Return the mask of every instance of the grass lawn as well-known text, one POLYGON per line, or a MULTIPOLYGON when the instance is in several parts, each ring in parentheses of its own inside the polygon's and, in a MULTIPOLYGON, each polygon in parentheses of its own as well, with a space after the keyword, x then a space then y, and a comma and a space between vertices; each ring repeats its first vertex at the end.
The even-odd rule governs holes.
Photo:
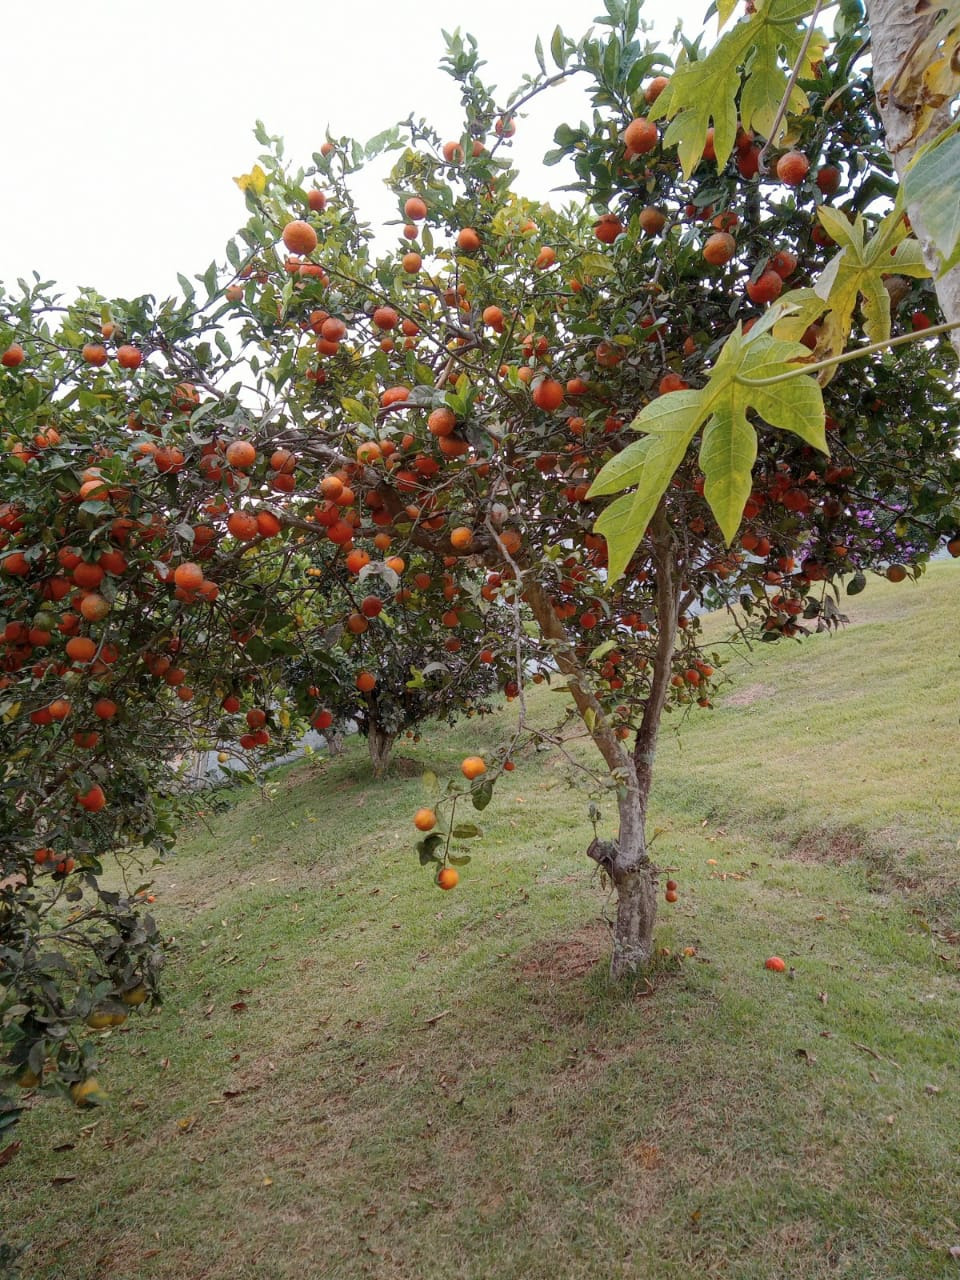
MULTIPOLYGON (((679 903, 662 907, 657 964, 646 979, 614 990, 607 981, 609 897, 583 852, 592 835, 585 781, 559 753, 531 752, 498 787, 458 889, 444 895, 417 864, 411 816, 425 796, 413 766, 373 785, 360 742, 340 758, 293 765, 184 835, 176 856, 157 870, 158 916, 171 943, 163 1007, 101 1036, 107 1107, 91 1112, 39 1097, 20 1123, 21 1153, 0 1171, 0 1220, 30 1280, 355 1280, 690 1278, 924 1280, 960 1274, 960 1094, 960 658, 960 565, 935 564, 919 586, 876 583, 846 606, 852 624, 840 634, 768 646, 732 660, 718 706, 665 731, 658 767, 653 855, 680 883, 679 903), (763 969, 773 952, 786 959, 787 974, 763 969)), ((442 774, 495 744, 512 708, 495 718, 431 731, 402 755, 442 774)), ((541 687, 532 701, 537 715, 554 715, 561 698, 541 687)))

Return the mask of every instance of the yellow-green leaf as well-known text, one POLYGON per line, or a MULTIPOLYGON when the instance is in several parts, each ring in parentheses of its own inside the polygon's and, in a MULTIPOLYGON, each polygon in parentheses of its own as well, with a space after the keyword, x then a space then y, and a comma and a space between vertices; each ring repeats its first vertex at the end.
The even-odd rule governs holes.
POLYGON ((702 405, 702 391, 677 391, 652 401, 633 422, 633 428, 646 432, 646 440, 630 447, 605 465, 596 478, 588 494, 590 498, 636 484, 636 490, 625 499, 619 499, 601 513, 595 527, 607 540, 610 578, 614 580, 621 575, 643 537, 661 498, 696 432, 705 418, 702 405), (620 462, 624 455, 629 455, 625 462, 620 462))
POLYGON ((960 201, 955 197, 960 185, 960 122, 956 122, 914 156, 904 175, 902 188, 904 200, 909 207, 919 207, 925 230, 943 260, 941 274, 952 268, 960 259, 960 201))
POLYGON ((820 387, 814 378, 804 375, 799 361, 809 359, 809 351, 798 343, 774 338, 763 323, 746 337, 739 326, 726 342, 703 390, 674 392, 652 401, 631 424, 646 436, 603 466, 587 496, 594 497, 633 487, 633 492, 621 495, 601 513, 594 528, 607 539, 610 581, 615 581, 627 566, 698 429, 704 428, 700 456, 705 476, 705 496, 728 543, 736 533, 751 486, 751 474, 757 447, 755 430, 747 416, 752 411, 772 427, 789 431, 823 452, 827 452, 824 409, 820 387), (796 375, 773 385, 763 385, 764 381, 788 373, 796 375))
MULTIPOLYGON (((651 118, 668 118, 671 122, 664 136, 665 145, 676 144, 683 172, 688 178, 702 157, 707 129, 713 124, 718 169, 724 167, 733 149, 738 122, 767 136, 787 84, 790 69, 800 53, 812 4, 807 0, 758 0, 754 11, 734 25, 705 56, 695 61, 679 61, 666 89, 650 109, 651 118)), ((801 90, 794 88, 788 106, 795 114, 805 110, 808 102, 801 90)), ((804 68, 826 42, 818 31, 804 60, 804 68)), ((721 13, 721 25, 728 14, 721 13)))
POLYGON ((262 195, 266 188, 266 174, 260 165, 254 165, 250 173, 234 178, 236 185, 243 191, 252 190, 258 195, 262 195))
MULTIPOLYGON (((929 275, 919 243, 908 235, 899 210, 895 208, 878 226, 874 235, 867 240, 865 223, 861 216, 851 225, 839 211, 822 206, 818 213, 821 222, 840 248, 814 282, 812 289, 796 290, 781 301, 795 304, 798 309, 791 315, 777 321, 775 331, 778 337, 789 339, 798 337, 807 325, 822 316, 821 334, 814 355, 819 360, 838 355, 846 348, 856 309, 860 299, 865 331, 870 342, 885 342, 891 334, 890 297, 884 283, 885 276, 895 274, 921 278, 929 275)), ((829 381, 833 371, 828 369, 821 374, 821 382, 829 381)))
POLYGON ((700 464, 705 476, 704 495, 728 544, 732 541, 741 521, 745 504, 750 495, 752 484, 752 471, 757 453, 757 433, 742 413, 737 413, 732 406, 724 406, 713 417, 704 432, 700 453, 700 464))

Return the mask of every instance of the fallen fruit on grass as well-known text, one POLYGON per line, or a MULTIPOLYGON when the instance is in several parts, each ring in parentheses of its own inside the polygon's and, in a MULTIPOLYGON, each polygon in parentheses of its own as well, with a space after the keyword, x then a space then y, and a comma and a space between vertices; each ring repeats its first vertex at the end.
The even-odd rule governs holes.
POLYGON ((99 1105, 105 1100, 105 1095, 101 1089, 98 1081, 93 1076, 86 1080, 72 1085, 70 1090, 71 1098, 78 1107, 84 1108, 99 1105))
POLYGON ((772 971, 779 972, 785 971, 786 967, 785 961, 778 956, 771 956, 765 962, 765 968, 772 971))

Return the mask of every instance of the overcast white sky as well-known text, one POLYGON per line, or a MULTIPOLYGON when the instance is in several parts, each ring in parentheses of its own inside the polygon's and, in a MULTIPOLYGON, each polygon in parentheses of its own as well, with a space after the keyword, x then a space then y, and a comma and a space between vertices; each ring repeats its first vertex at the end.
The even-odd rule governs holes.
MULTIPOLYGON (((526 71, 535 70, 533 43, 539 33, 546 47, 555 24, 577 39, 602 9, 601 0, 482 0, 467 7, 454 0, 366 0, 334 6, 314 0, 286 0, 279 10, 252 0, 171 0, 134 6, 114 0, 79 6, 72 0, 33 0, 6 23, 0 53, 6 141, 0 191, 0 280, 8 282, 35 269, 66 288, 89 284, 110 297, 173 292, 177 270, 190 275, 223 258, 223 245, 245 217, 243 199, 231 178, 250 169, 259 149, 251 133, 256 118, 285 139, 289 160, 308 165, 326 130, 364 140, 412 112, 430 119, 442 133, 459 136, 458 96, 452 81, 437 69, 443 50, 440 28, 470 30, 478 39, 487 77, 506 95, 526 71)), ((565 86, 534 103, 516 138, 521 191, 541 197, 560 180, 558 170, 540 171, 539 161, 559 120, 579 121, 585 100, 575 86, 565 86)), ((698 31, 707 0, 680 0, 656 21, 658 33, 668 34, 680 13, 690 35, 698 31)), ((371 196, 362 195, 363 212, 368 216, 371 196)))

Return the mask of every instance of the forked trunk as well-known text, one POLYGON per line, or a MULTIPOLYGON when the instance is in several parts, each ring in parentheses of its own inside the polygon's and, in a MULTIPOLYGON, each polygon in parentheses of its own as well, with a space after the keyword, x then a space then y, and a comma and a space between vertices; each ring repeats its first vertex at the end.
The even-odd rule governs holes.
POLYGON ((389 765, 392 748, 397 734, 387 732, 376 725, 371 724, 369 728, 367 738, 369 751, 374 777, 380 779, 384 776, 389 765))
POLYGON ((656 906, 656 870, 650 862, 646 849, 645 824, 659 727, 669 687, 679 616, 688 603, 680 591, 684 565, 661 501, 648 534, 654 578, 658 627, 656 652, 649 690, 633 753, 627 752, 593 690, 590 671, 584 668, 545 591, 533 578, 524 580, 524 597, 537 621, 591 737, 617 783, 620 826, 617 841, 594 840, 587 852, 604 870, 617 892, 617 908, 613 931, 612 980, 618 980, 638 972, 652 957, 656 906))

